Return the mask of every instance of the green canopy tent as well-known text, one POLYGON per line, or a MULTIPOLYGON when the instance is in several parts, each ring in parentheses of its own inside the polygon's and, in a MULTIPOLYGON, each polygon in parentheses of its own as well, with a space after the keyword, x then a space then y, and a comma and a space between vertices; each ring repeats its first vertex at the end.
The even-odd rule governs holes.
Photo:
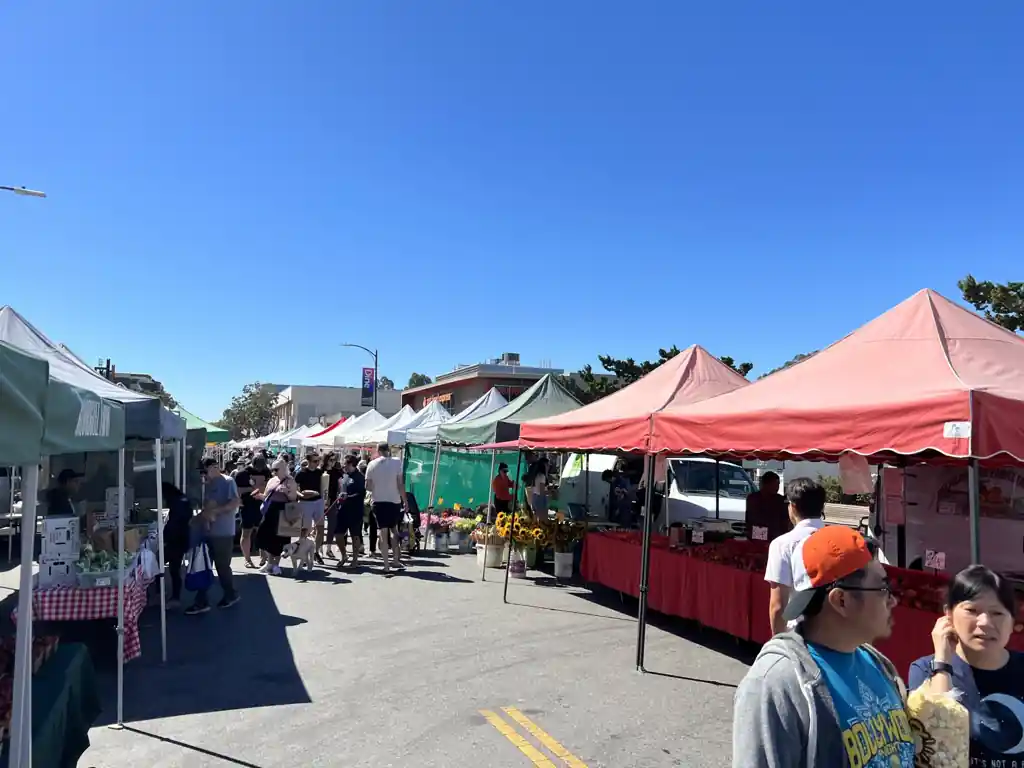
POLYGON ((442 444, 468 446, 501 443, 518 440, 520 425, 524 422, 556 415, 580 408, 581 404, 551 375, 547 374, 522 394, 501 408, 476 419, 441 425, 438 430, 438 441, 442 444))
POLYGON ((209 423, 192 413, 179 406, 174 411, 186 421, 186 430, 190 431, 202 429, 206 431, 206 442, 211 443, 222 443, 230 441, 230 434, 228 431, 209 423))

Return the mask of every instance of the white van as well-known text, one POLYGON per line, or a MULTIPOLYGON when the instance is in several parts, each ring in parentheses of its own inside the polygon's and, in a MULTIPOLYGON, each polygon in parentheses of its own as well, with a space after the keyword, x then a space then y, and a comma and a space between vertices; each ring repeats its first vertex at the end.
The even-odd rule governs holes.
MULTIPOLYGON (((668 504, 663 506, 663 512, 655 522, 655 529, 664 531, 673 523, 700 519, 710 528, 726 528, 742 535, 745 531, 745 499, 755 488, 748 472, 739 464, 723 461, 718 462, 719 483, 717 505, 715 491, 715 460, 704 457, 668 458, 668 504)), ((570 454, 563 469, 559 490, 559 499, 566 504, 584 504, 588 507, 591 519, 607 520, 609 485, 601 479, 602 472, 613 469, 620 456, 609 454, 590 454, 589 459, 579 454, 570 454)), ((626 461, 631 464, 643 461, 642 457, 626 457, 626 461)))

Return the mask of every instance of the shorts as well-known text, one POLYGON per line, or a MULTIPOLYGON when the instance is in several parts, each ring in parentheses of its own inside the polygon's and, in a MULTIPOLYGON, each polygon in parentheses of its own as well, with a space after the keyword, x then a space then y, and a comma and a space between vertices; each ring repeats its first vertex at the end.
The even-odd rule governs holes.
POLYGON ((372 506, 372 513, 376 520, 378 529, 388 529, 398 527, 401 523, 403 514, 401 505, 397 503, 387 502, 374 502, 372 506))
POLYGON ((325 508, 323 499, 317 499, 306 501, 299 501, 298 505, 302 518, 302 528, 311 528, 316 524, 322 522, 325 516, 325 508))
POLYGON ((240 511, 241 525, 241 529, 246 530, 253 529, 259 527, 263 517, 261 508, 259 504, 253 505, 247 505, 243 504, 240 511))
POLYGON ((363 520, 363 511, 361 504, 356 510, 347 510, 340 507, 335 515, 335 519, 331 533, 332 537, 343 536, 347 534, 351 535, 355 541, 362 536, 363 520))

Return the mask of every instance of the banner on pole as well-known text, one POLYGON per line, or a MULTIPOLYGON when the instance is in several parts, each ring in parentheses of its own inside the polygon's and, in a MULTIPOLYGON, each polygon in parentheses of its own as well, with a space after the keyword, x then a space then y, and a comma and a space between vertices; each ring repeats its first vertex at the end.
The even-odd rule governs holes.
POLYGON ((374 402, 374 392, 376 385, 374 368, 370 367, 363 367, 362 372, 361 406, 372 406, 374 402))

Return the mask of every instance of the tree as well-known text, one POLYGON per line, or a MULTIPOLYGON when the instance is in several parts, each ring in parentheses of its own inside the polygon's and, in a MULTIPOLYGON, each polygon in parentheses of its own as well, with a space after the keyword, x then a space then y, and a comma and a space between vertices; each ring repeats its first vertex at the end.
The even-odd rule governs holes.
POLYGON ((723 356, 717 359, 744 377, 753 369, 754 365, 750 362, 739 363, 737 364, 733 358, 729 356, 723 356))
POLYGON ((965 300, 985 315, 987 319, 1015 332, 1024 330, 1024 282, 1011 282, 1000 284, 987 281, 979 282, 969 273, 965 278, 959 281, 958 285, 965 300))
POLYGON ((760 379, 787 368, 809 358, 818 352, 820 350, 815 350, 810 353, 804 354, 798 354, 778 367, 777 367, 758 377, 760 379))
POLYGON ((393 381, 387 377, 379 376, 377 382, 377 386, 379 390, 395 390, 395 385, 393 381))
MULTIPOLYGON (((591 366, 587 365, 577 373, 581 386, 567 376, 566 387, 583 403, 593 402, 631 384, 659 367, 679 354, 681 350, 675 344, 669 349, 659 349, 658 359, 638 363, 632 357, 622 360, 603 355, 598 357, 599 364, 612 375, 602 376, 595 374, 591 366)), ((745 377, 754 366, 749 362, 737 364, 731 357, 721 357, 721 361, 745 377)))
POLYGON ((432 378, 424 374, 414 372, 410 376, 407 386, 407 388, 413 388, 433 383, 432 382, 432 378))
POLYGON ((229 430, 233 439, 246 438, 269 434, 276 428, 278 419, 274 411, 278 396, 273 388, 260 382, 254 382, 243 387, 241 394, 233 397, 230 406, 224 411, 218 426, 229 430))

